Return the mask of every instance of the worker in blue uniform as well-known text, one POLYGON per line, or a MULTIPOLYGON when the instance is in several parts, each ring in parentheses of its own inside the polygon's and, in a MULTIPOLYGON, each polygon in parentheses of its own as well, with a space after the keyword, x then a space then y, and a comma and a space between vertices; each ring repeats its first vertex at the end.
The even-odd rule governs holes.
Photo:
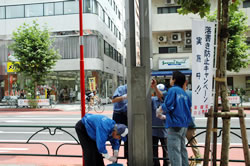
POLYGON ((174 71, 170 83, 172 87, 168 91, 167 95, 164 100, 162 106, 157 109, 157 117, 161 119, 164 117, 163 114, 166 114, 166 118, 167 138, 168 142, 167 145, 168 149, 168 153, 171 165, 176 166, 188 166, 188 156, 185 144, 185 139, 188 126, 191 120, 191 114, 190 110, 191 106, 191 102, 186 92, 184 91, 183 86, 186 80, 185 75, 178 71, 174 71))
MULTIPOLYGON (((161 128, 153 128, 152 131, 153 150, 153 158, 154 156, 153 162, 154 162, 153 166, 160 166, 159 158, 158 151, 158 146, 159 140, 161 143, 164 160, 163 161, 163 166, 167 166, 169 165, 169 161, 167 160, 168 156, 167 145, 167 130, 165 127, 165 119, 160 119, 156 117, 156 110, 162 103, 163 105, 163 100, 159 100, 161 99, 157 96, 152 96, 151 101, 152 99, 152 126, 163 127, 161 128)), ((158 88, 156 89, 162 92, 160 93, 164 93, 165 91, 165 85, 161 84, 158 84, 154 89, 158 88)), ((153 82, 152 85, 154 85, 153 82)))
POLYGON ((86 114, 83 118, 76 123, 75 128, 77 134, 84 153, 84 158, 85 166, 104 166, 104 164, 103 157, 108 160, 112 162, 116 162, 120 145, 119 142, 120 139, 126 140, 126 137, 128 133, 128 129, 126 125, 120 124, 115 123, 115 121, 105 116, 101 115, 86 114), (114 155, 112 156, 109 155, 106 149, 106 141, 110 142, 114 151, 114 155))
MULTIPOLYGON (((127 106, 128 102, 127 97, 127 84, 126 84, 118 87, 115 91, 112 98, 113 108, 113 117, 112 119, 117 123, 123 124, 127 126, 128 125, 127 110, 127 106)), ((124 144, 125 158, 128 158, 128 142, 127 140, 124 144)))

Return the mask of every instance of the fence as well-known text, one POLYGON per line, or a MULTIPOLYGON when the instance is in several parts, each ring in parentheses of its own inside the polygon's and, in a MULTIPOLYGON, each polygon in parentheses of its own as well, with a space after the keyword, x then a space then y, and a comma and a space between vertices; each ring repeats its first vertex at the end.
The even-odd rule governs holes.
MULTIPOLYGON (((39 129, 31 135, 25 142, 4 142, 0 140, 0 144, 16 144, 35 145, 39 145, 45 148, 47 152, 46 154, 44 153, 40 154, 38 153, 34 154, 30 153, 0 153, 0 156, 40 156, 61 157, 82 157, 82 155, 65 155, 59 154, 59 152, 60 148, 66 145, 75 146, 79 146, 79 142, 77 138, 67 130, 72 129, 74 129, 74 126, 60 126, 40 125, 35 126, 27 125, 0 125, 0 128, 34 128, 39 129), (35 136, 43 131, 47 131, 51 136, 57 135, 57 131, 61 131, 70 136, 75 143, 61 143, 56 149, 55 154, 52 154, 51 151, 47 145, 41 142, 31 142, 31 141, 34 137, 35 136)), ((198 137, 206 133, 206 127, 196 127, 197 130, 201 130, 203 131, 197 133, 194 137, 198 137)), ((233 127, 231 129, 231 134, 241 139, 241 136, 235 132, 233 131, 237 130, 241 130, 239 129, 241 128, 233 127)), ((222 132, 222 128, 218 127, 218 136, 216 137, 220 137, 222 132)), ((244 162, 244 160, 229 160, 229 162, 244 162)), ((194 158, 189 158, 189 160, 203 160, 202 158, 198 159, 194 158)), ((119 156, 118 159, 125 159, 124 154, 123 156, 119 156)), ((156 158, 160 160, 168 159, 163 157, 161 158, 156 158)), ((235 147, 236 146, 229 148, 242 148, 241 146, 235 147)), ((185 145, 188 147, 192 147, 188 145, 191 140, 185 145)), ((205 146, 196 146, 200 148, 205 148, 205 146)), ((163 128, 161 127, 153 126, 153 128, 163 128)), ((247 128, 247 131, 250 131, 250 128, 247 128)), ((250 147, 249 143, 247 147, 250 147)), ((218 162, 221 159, 217 159, 218 162)), ((152 145, 155 146, 160 146, 158 145, 152 145)))

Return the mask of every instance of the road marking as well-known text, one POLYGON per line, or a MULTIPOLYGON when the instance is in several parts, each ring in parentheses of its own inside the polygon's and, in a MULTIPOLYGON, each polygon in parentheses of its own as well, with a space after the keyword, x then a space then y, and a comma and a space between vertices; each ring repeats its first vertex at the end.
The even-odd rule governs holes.
MULTIPOLYGON (((76 141, 61 140, 60 141, 52 140, 30 140, 29 143, 42 143, 40 142, 44 143, 48 142, 49 143, 76 143, 76 141)), ((25 143, 28 141, 26 140, 0 140, 0 144, 2 142, 20 142, 25 143)))
POLYGON ((14 150, 19 151, 28 150, 28 148, 0 148, 0 150, 8 150, 6 151, 14 150))
MULTIPOLYGON (((33 134, 37 131, 31 132, 22 132, 10 131, 12 132, 6 131, 0 131, 0 134, 4 133, 9 134, 33 134)), ((49 132, 39 132, 39 134, 49 134, 49 132)), ((56 132, 56 136, 58 134, 65 134, 62 132, 56 132)))
POLYGON ((80 118, 38 118, 32 117, 28 118, 30 117, 25 118, 2 118, 4 117, 0 118, 0 119, 7 120, 20 120, 21 119, 21 120, 25 119, 29 120, 29 119, 33 120, 31 119, 39 119, 44 120, 42 119, 49 120, 80 120, 80 118))
POLYGON ((48 121, 50 122, 46 121, 40 121, 42 122, 33 121, 21 121, 15 120, 11 121, 12 120, 8 121, 4 121, 2 122, 9 123, 20 123, 21 122, 26 124, 29 123, 35 124, 34 123, 38 125, 40 124, 44 124, 44 123, 48 125, 51 124, 67 124, 65 123, 69 124, 73 124, 71 125, 74 126, 76 122, 76 121, 69 122, 67 121, 62 121, 54 122, 48 121))

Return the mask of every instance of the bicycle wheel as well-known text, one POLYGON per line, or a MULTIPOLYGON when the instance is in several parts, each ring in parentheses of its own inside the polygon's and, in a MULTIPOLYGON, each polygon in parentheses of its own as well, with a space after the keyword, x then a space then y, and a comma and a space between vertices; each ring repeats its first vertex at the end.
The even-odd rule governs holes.
POLYGON ((98 104, 94 107, 96 112, 98 113, 102 113, 104 110, 104 105, 102 104, 98 104))
POLYGON ((88 113, 90 110, 90 106, 89 106, 85 104, 85 113, 88 113))

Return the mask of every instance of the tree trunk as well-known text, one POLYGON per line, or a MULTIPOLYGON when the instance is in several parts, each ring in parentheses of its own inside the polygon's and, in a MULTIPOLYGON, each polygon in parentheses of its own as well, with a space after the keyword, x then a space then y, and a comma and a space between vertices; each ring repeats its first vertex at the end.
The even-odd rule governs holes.
MULTIPOLYGON (((220 62, 220 69, 219 67, 220 73, 220 78, 223 78, 224 80, 220 85, 220 92, 222 104, 222 111, 225 112, 229 112, 230 110, 229 102, 227 98, 228 94, 227 93, 227 77, 226 73, 227 53, 227 43, 229 34, 228 31, 228 25, 229 19, 228 15, 229 5, 230 0, 222 0, 222 14, 221 33, 220 39, 221 43, 220 62)), ((221 159, 221 166, 228 166, 229 156, 230 136, 230 118, 223 118, 223 129, 222 140, 221 159)))
POLYGON ((228 97, 227 88, 227 77, 226 72, 227 54, 227 43, 229 35, 228 30, 228 25, 229 19, 228 14, 229 0, 222 0, 222 14, 221 33, 220 39, 221 43, 220 60, 219 62, 220 64, 220 69, 219 67, 220 73, 220 78, 224 78, 224 82, 221 82, 220 87, 220 92, 222 103, 222 111, 230 111, 230 108, 229 103, 227 97, 228 97))

